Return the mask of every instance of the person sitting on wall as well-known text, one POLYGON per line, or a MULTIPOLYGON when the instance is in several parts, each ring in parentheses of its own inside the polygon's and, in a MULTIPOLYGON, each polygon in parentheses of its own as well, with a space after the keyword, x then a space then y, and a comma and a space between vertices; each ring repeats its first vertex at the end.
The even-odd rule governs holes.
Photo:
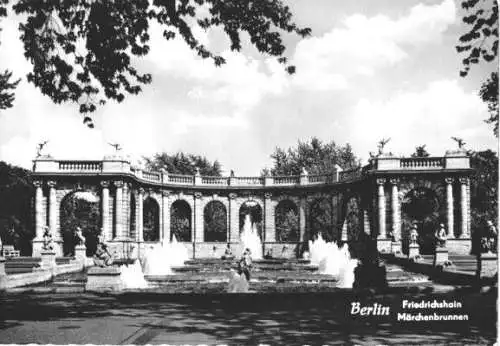
POLYGON ((234 259, 234 257, 231 250, 230 243, 227 243, 227 245, 224 254, 221 258, 221 259, 226 260, 234 259))
POLYGON ((251 254, 251 250, 247 247, 243 253, 242 257, 239 262, 238 267, 238 273, 239 275, 244 274, 247 281, 248 283, 250 280, 250 272, 252 264, 251 254))
POLYGON ((444 248, 446 246, 447 236, 444 224, 440 224, 438 228, 435 233, 436 242, 436 246, 440 248, 444 248))
POLYGON ((103 267, 111 266, 113 264, 113 260, 112 256, 109 252, 107 246, 103 243, 99 243, 98 242, 96 251, 93 257, 94 263, 96 266, 103 267))

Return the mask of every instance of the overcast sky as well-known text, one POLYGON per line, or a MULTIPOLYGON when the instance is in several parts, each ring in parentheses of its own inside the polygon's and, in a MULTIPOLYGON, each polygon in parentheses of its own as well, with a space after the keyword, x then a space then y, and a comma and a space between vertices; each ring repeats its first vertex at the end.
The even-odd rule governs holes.
MULTIPOLYGON (((233 169, 237 175, 257 175, 263 167, 272 166, 269 157, 276 146, 288 147, 314 136, 341 144, 350 143, 363 163, 381 138, 392 138, 386 149, 396 154, 410 155, 417 145, 425 144, 432 155, 440 156, 455 145, 450 136, 463 137, 471 149, 497 148, 497 141, 488 125, 482 121, 488 117, 487 108, 477 95, 481 83, 495 65, 473 66, 470 77, 458 77, 462 58, 454 51, 458 38, 467 28, 461 23, 462 11, 457 0, 366 0, 350 1, 328 0, 288 0, 297 22, 312 29, 312 36, 308 38, 286 37, 287 54, 297 68, 297 73, 289 77, 273 59, 260 55, 248 45, 239 53, 229 52, 226 38, 219 32, 196 31, 198 38, 227 58, 227 64, 220 68, 198 58, 180 41, 164 41, 159 30, 153 33, 151 54, 137 64, 142 71, 153 73, 153 81, 139 96, 130 96, 121 104, 109 103, 95 114, 96 129, 89 129, 84 126, 76 105, 55 105, 24 79, 17 88, 14 108, 0 112, 0 160, 29 168, 36 152, 36 143, 49 138, 48 153, 60 159, 99 158, 113 150, 106 142, 119 142, 132 160, 162 151, 173 153, 179 150, 204 155, 211 160, 219 160, 227 171, 233 169)), ((24 58, 15 17, 1 21, 0 67, 13 70, 16 76, 24 76, 31 66, 24 58)))

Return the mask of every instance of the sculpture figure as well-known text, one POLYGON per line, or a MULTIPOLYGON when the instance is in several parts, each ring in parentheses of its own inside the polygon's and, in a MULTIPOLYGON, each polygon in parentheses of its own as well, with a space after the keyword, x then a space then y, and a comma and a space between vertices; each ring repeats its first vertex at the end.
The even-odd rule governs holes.
POLYGON ((50 232, 49 227, 45 227, 45 229, 43 237, 43 244, 42 248, 43 250, 48 251, 53 250, 54 247, 53 244, 52 234, 50 232))
POLYGON ((391 139, 391 138, 384 139, 384 138, 378 142, 378 156, 382 155, 384 151, 384 148, 386 145, 391 139))
POLYGON ((418 236, 417 225, 414 223, 411 228, 410 233, 410 244, 417 244, 418 236))
POLYGON ((486 227, 484 231, 484 233, 481 238, 481 251, 484 252, 496 252, 497 248, 497 230, 495 226, 491 220, 486 221, 486 227))
POLYGON ((78 225, 76 228, 75 234, 77 238, 75 246, 76 245, 85 245, 86 239, 83 235, 81 228, 78 225))
POLYGON ((230 243, 227 243, 226 248, 224 254, 221 258, 224 260, 225 259, 234 259, 234 257, 231 250, 230 243))
POLYGON ((436 246, 440 248, 445 248, 446 244, 447 238, 446 230, 445 229, 444 224, 440 224, 438 228, 435 233, 436 242, 436 246))
POLYGON ((36 156, 37 158, 42 156, 42 151, 45 146, 48 142, 48 140, 42 142, 37 144, 37 152, 36 156))
POLYGON ((103 267, 111 266, 113 264, 113 260, 112 256, 109 252, 106 245, 103 243, 99 243, 98 242, 96 251, 93 257, 94 263, 96 266, 103 267))

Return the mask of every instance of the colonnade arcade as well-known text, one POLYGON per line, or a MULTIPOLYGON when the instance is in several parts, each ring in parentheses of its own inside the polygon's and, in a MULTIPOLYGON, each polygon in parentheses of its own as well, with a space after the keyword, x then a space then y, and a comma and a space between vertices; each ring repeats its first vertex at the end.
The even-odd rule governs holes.
POLYGON ((49 229, 56 242, 62 243, 61 215, 62 203, 68 195, 84 192, 93 196, 93 202, 97 204, 100 218, 98 227, 105 241, 119 251, 124 251, 124 243, 140 252, 150 242, 170 241, 175 233, 177 240, 184 243, 193 257, 204 257, 224 251, 226 243, 237 244, 246 213, 250 213, 261 235, 263 246, 287 257, 297 256, 305 248, 307 241, 319 233, 329 240, 349 242, 353 244, 367 237, 377 241, 379 251, 389 251, 391 240, 407 240, 410 225, 418 224, 422 236, 438 223, 445 224, 451 244, 460 252, 467 252, 470 247, 470 173, 469 158, 464 155, 420 160, 390 157, 374 159, 368 167, 354 171, 337 171, 327 175, 315 176, 304 174, 294 177, 213 177, 172 175, 165 172, 147 172, 131 166, 129 162, 121 158, 108 158, 101 161, 61 161, 48 157, 36 159, 34 167, 36 237, 34 241, 34 256, 40 251, 45 227, 49 229))

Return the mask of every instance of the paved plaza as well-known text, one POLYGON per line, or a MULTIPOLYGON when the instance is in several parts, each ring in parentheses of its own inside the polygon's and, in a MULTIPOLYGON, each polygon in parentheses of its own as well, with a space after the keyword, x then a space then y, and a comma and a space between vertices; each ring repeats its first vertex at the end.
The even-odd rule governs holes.
POLYGON ((323 294, 287 294, 267 295, 261 294, 177 295, 125 293, 117 294, 64 294, 6 293, 0 296, 0 343, 105 344, 264 344, 298 345, 309 344, 358 344, 362 345, 389 344, 411 345, 448 344, 492 345, 496 339, 496 289, 458 289, 445 293, 439 293, 435 287, 433 293, 412 290, 398 291, 394 290, 379 294, 369 291, 358 292, 346 291, 323 294), (463 305, 462 311, 470 317, 468 322, 398 322, 395 317, 404 298, 416 301, 429 299, 460 301, 463 305), (351 317, 349 311, 351 303, 359 300, 364 305, 376 303, 392 307, 390 316, 351 317))

